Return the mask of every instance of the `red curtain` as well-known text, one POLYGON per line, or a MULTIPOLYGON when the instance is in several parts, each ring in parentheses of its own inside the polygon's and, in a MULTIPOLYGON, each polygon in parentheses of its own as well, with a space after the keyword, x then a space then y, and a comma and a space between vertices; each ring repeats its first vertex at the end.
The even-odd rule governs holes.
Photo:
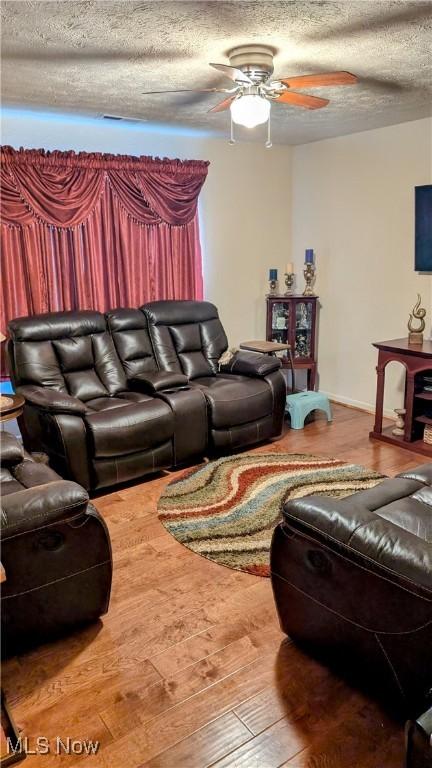
POLYGON ((207 174, 208 162, 188 161, 54 151, 13 149, 3 146, 0 150, 1 216, 1 289, 0 330, 5 334, 8 321, 15 317, 49 311, 92 308, 102 311, 118 306, 136 306, 154 299, 201 299, 203 294, 201 258, 196 201, 207 174))

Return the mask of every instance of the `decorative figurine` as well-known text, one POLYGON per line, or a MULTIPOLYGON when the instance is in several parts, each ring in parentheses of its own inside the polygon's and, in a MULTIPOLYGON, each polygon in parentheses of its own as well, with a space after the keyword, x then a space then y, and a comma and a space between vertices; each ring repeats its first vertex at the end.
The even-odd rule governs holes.
POLYGON ((285 273, 285 283, 286 287, 285 296, 289 296, 293 295, 293 291, 294 275, 293 273, 285 273))
POLYGON ((278 279, 278 273, 277 269, 271 268, 269 271, 269 286, 270 288, 269 295, 277 295, 278 279))
POLYGON ((425 323, 424 319, 426 315, 426 309, 421 307, 421 295, 417 293, 418 299, 409 317, 408 326, 409 335, 408 336, 408 343, 414 345, 421 345, 423 342, 423 332, 425 328, 425 323), (414 327, 415 320, 419 321, 418 327, 414 327))
POLYGON ((286 287, 285 296, 290 296, 293 294, 294 272, 294 266, 292 262, 286 263, 285 274, 285 283, 286 287))
POLYGON ((298 314, 297 323, 296 327, 299 329, 308 330, 310 326, 308 315, 307 307, 306 303, 299 303, 298 306, 298 314))
POLYGON ((403 437, 405 428, 404 417, 406 414, 406 408, 398 408, 394 410, 397 416, 395 427, 392 431, 392 435, 403 437))

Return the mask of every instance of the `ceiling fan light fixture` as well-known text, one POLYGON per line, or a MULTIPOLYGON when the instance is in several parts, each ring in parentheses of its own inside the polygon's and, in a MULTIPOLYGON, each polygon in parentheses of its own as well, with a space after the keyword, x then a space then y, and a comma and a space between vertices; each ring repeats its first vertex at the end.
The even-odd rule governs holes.
POLYGON ((252 94, 247 94, 237 98, 232 102, 230 107, 232 119, 235 123, 249 128, 253 128, 268 121, 270 115, 271 105, 270 101, 261 96, 252 94))

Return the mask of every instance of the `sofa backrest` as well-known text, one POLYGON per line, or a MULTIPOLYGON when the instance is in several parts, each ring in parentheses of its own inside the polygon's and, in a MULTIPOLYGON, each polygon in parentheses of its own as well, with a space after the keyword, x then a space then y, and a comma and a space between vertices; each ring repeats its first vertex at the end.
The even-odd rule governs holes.
POLYGON ((84 401, 117 393, 127 388, 126 376, 117 354, 103 314, 93 311, 49 313, 16 319, 9 323, 12 350, 11 359, 12 374, 15 385, 31 384, 48 387, 68 393, 84 401))
POLYGON ((106 313, 107 324, 112 336, 116 350, 124 369, 127 379, 143 373, 157 370, 157 363, 153 352, 152 343, 149 335, 147 318, 141 310, 130 308, 118 308, 106 313))
POLYGON ((141 308, 147 319, 150 336, 158 367, 162 370, 181 372, 190 379, 215 375, 218 369, 217 362, 228 346, 228 341, 215 306, 209 302, 169 300, 148 303, 141 308))

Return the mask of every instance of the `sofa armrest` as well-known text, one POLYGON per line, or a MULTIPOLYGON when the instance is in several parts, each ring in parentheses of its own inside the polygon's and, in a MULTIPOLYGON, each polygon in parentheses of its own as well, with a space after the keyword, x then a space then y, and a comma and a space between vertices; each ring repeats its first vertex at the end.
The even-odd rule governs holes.
POLYGON ((24 449, 22 445, 15 436, 5 431, 2 431, 0 441, 0 466, 11 466, 19 464, 20 462, 24 460, 24 449))
POLYGON ((414 480, 418 482, 428 486, 432 486, 432 463, 430 462, 418 466, 414 468, 401 473, 397 475, 398 478, 402 478, 414 480))
POLYGON ((281 368, 281 362, 279 358, 258 353, 239 352, 234 354, 229 362, 220 366, 220 372, 236 374, 254 377, 259 377, 263 378, 268 375, 281 368))
POLYGON ((382 482, 373 489, 355 494, 343 499, 336 499, 316 495, 290 501, 283 505, 283 524, 296 533, 301 532, 313 540, 343 555, 349 552, 351 557, 380 573, 384 573, 395 582, 404 584, 408 582, 423 594, 427 594, 429 600, 432 595, 432 555, 430 545, 419 537, 381 516, 363 502, 361 498, 374 491, 381 491, 383 503, 393 498, 392 486, 405 483, 411 484, 412 481, 393 478, 382 482))
POLYGON ((1 501, 1 540, 4 541, 10 538, 54 524, 82 513, 86 509, 89 497, 86 491, 76 483, 69 481, 60 480, 43 485, 18 491, 4 496, 1 501))
POLYGON ((151 394, 155 394, 170 389, 176 389, 182 387, 188 386, 189 382, 186 376, 177 372, 163 371, 157 371, 153 372, 146 372, 128 379, 128 384, 131 389, 136 389, 151 394))
POLYGON ((79 415, 84 415, 87 411, 85 404, 80 400, 66 393, 61 392, 49 388, 29 385, 19 387, 19 392, 25 399, 30 404, 42 410, 54 413, 69 413, 79 415))

